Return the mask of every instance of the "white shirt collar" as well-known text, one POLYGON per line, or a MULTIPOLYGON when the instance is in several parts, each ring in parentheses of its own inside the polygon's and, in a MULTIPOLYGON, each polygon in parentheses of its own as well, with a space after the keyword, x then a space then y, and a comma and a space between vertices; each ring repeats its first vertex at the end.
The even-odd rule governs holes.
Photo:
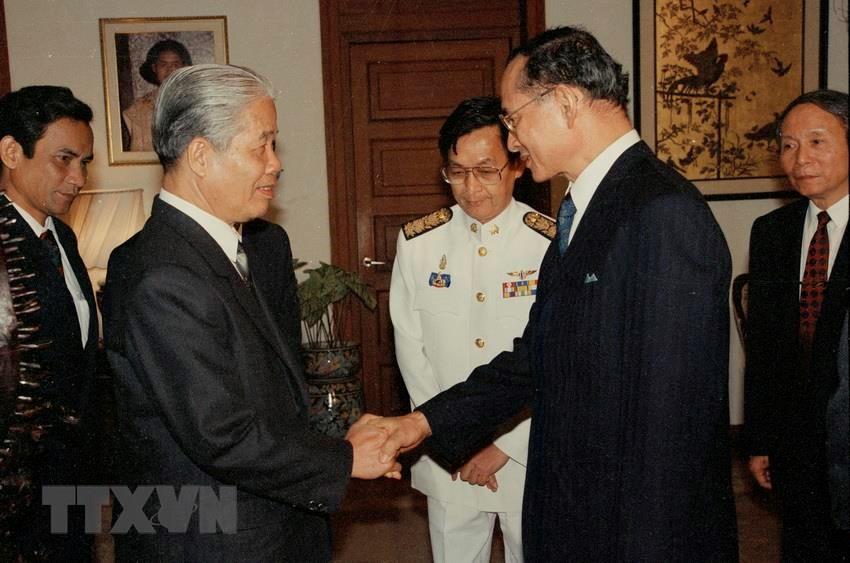
POLYGON ((584 214, 596 190, 613 165, 620 156, 633 145, 641 140, 636 130, 632 129, 604 149, 581 173, 577 179, 568 186, 567 193, 571 193, 576 210, 570 230, 568 241, 571 241, 584 214))
POLYGON ((6 196, 21 216, 34 232, 37 237, 40 237, 44 232, 48 230, 52 231, 58 242, 58 238, 52 216, 48 215, 43 226, 30 214, 30 213, 13 201, 12 201, 6 196))
POLYGON ((241 240, 241 235, 233 226, 210 214, 182 198, 162 188, 159 196, 160 200, 172 206, 187 215, 201 226, 216 242, 231 262, 236 262, 238 244, 241 240))
MULTIPOLYGON (((847 206, 850 201, 850 195, 846 195, 841 199, 826 210, 831 220, 839 230, 843 231, 846 227, 850 213, 850 208, 847 206)), ((817 226, 817 216, 822 210, 818 208, 810 199, 808 207, 806 221, 817 226)))
MULTIPOLYGON (((603 150, 581 173, 571 185, 572 197, 577 209, 577 213, 583 213, 601 182, 615 162, 628 148, 641 140, 636 130, 632 129, 603 150)), ((574 220, 574 226, 578 221, 574 220)))

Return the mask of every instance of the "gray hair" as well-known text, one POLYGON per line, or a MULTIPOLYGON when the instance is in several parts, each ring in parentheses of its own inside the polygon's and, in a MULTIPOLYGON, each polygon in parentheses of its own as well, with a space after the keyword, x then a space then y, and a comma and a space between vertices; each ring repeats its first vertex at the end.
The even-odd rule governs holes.
POLYGON ((242 126, 241 114, 247 105, 261 98, 274 98, 273 88, 268 79, 252 70, 244 67, 215 64, 201 64, 181 68, 170 75, 160 88, 156 100, 153 121, 153 146, 166 173, 186 150, 192 139, 202 137, 210 141, 217 151, 226 150, 242 126))
POLYGON ((804 104, 811 104, 836 117, 840 122, 848 136, 848 142, 850 142, 850 129, 848 129, 848 100, 848 94, 834 90, 822 89, 804 93, 789 103, 783 111, 778 117, 776 123, 777 125, 776 130, 778 142, 780 147, 782 146, 781 131, 781 127, 785 119, 794 107, 804 104))

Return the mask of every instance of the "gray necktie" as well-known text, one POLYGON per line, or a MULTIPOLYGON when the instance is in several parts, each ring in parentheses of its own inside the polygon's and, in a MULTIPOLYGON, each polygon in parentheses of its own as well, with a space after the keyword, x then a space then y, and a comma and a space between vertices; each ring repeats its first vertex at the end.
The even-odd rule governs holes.
POLYGON ((577 210, 570 193, 568 193, 562 202, 559 209, 557 220, 557 233, 559 253, 563 256, 565 254, 568 244, 570 231, 574 216, 577 210))
POLYGON ((238 271, 243 280, 250 283, 250 272, 248 262, 248 258, 241 241, 239 241, 237 247, 237 252, 235 264, 238 271))

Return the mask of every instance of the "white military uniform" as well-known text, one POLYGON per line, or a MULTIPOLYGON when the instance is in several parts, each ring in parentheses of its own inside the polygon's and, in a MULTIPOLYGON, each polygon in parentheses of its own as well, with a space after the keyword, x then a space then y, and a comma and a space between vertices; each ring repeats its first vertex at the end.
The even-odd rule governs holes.
MULTIPOLYGON (((468 215, 457 204, 406 224, 399 235, 390 291, 390 311, 394 327, 396 358, 414 407, 467 378, 475 367, 487 363, 500 352, 512 349, 513 339, 522 334, 535 295, 539 266, 555 232, 555 222, 514 199, 498 217, 483 225, 468 215)), ((499 513, 508 556, 521 561, 520 521, 530 420, 525 420, 493 443, 511 458, 497 473, 498 492, 452 479, 450 473, 425 455, 412 466, 412 486, 428 496, 432 549, 436 561, 462 562, 482 559, 488 562, 495 513, 499 513), (460 533, 451 537, 435 518, 433 501, 491 514, 482 523, 461 525, 460 533)))

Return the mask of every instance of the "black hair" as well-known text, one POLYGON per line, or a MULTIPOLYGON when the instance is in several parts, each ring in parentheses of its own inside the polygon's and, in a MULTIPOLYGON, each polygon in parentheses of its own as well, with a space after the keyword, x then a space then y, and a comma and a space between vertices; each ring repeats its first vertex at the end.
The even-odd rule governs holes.
POLYGON ((444 162, 448 161, 449 151, 456 153, 459 138, 476 130, 493 125, 499 127, 502 142, 510 159, 515 160, 519 154, 507 150, 507 142, 508 132, 500 122, 501 104, 499 98, 487 96, 469 98, 461 102, 449 116, 440 129, 438 143, 439 149, 444 162))
POLYGON ((564 26, 547 30, 514 49, 509 56, 509 62, 519 55, 527 57, 524 80, 520 83, 520 88, 533 90, 539 87, 549 87, 560 84, 579 87, 590 94, 591 98, 610 101, 625 109, 628 102, 629 76, 622 69, 622 65, 615 61, 589 32, 577 27, 564 26))
POLYGON ((189 66, 193 64, 190 54, 185 46, 179 41, 172 39, 166 39, 157 42, 147 51, 146 60, 139 66, 139 72, 143 79, 152 84, 159 86, 155 73, 152 68, 153 64, 157 62, 159 55, 163 52, 173 52, 179 56, 183 66, 189 66))
POLYGON ((62 118, 67 118, 88 124, 93 118, 92 110, 88 105, 74 97, 72 91, 66 87, 43 85, 25 87, 7 94, 0 99, 0 138, 11 136, 20 144, 26 157, 31 159, 34 155, 35 145, 50 124, 62 118))
POLYGON ((802 94, 789 103, 777 119, 777 128, 776 133, 781 147, 781 126, 784 120, 793 108, 803 104, 812 104, 838 118, 843 126, 849 142, 850 142, 850 132, 848 129, 848 94, 834 90, 824 89, 820 89, 802 94))

